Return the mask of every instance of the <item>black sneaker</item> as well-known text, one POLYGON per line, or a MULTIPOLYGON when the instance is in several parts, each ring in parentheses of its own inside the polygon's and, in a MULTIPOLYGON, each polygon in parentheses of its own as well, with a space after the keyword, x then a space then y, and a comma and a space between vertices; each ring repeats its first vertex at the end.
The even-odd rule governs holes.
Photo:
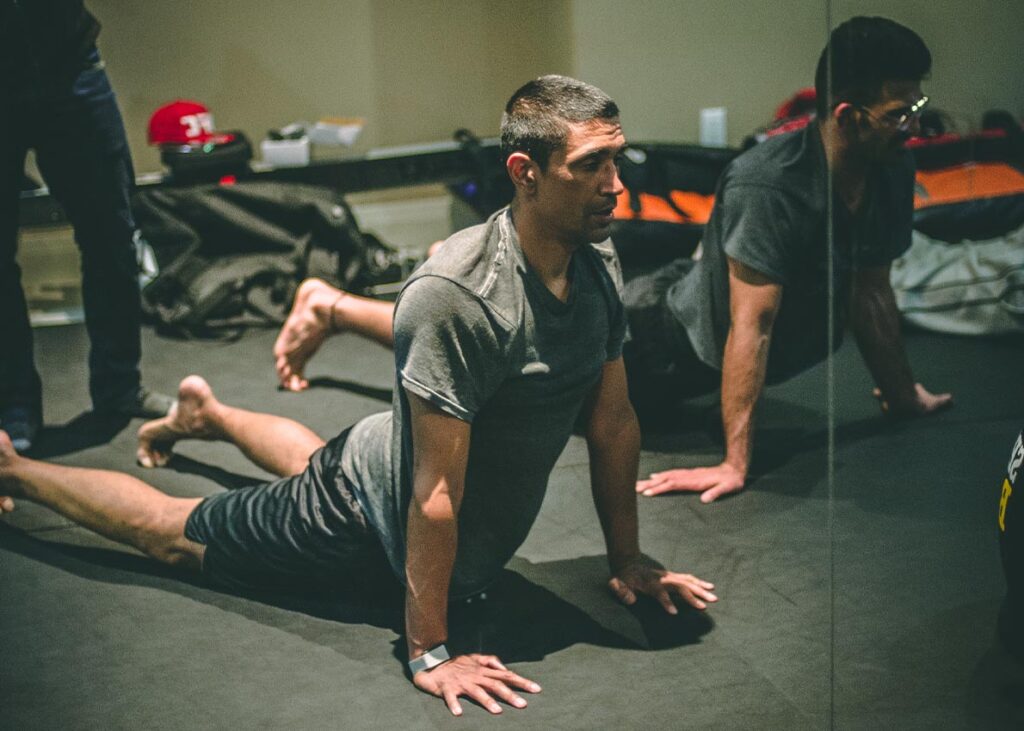
POLYGON ((176 400, 168 396, 140 386, 136 392, 125 397, 97 405, 93 408, 96 413, 151 419, 158 418, 168 415, 167 414, 176 400))
POLYGON ((3 409, 0 413, 0 428, 8 434, 17 453, 24 453, 31 449, 41 425, 41 417, 37 411, 28 407, 15 406, 3 409))

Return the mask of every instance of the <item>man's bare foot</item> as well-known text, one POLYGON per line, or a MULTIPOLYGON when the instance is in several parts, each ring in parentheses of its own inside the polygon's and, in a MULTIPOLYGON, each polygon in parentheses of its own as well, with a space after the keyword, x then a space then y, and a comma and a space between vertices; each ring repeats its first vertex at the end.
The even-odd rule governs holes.
POLYGON ((219 405, 208 383, 201 376, 191 375, 182 380, 179 385, 178 398, 167 416, 147 422, 140 427, 138 434, 137 460, 140 465, 148 468, 164 466, 169 461, 174 443, 182 439, 212 439, 217 436, 210 419, 212 410, 219 405))
POLYGON ((16 505, 10 496, 13 486, 6 478, 6 474, 12 463, 19 458, 6 431, 0 430, 0 514, 13 511, 16 505))
POLYGON ((289 391, 301 391, 308 387, 308 382, 303 376, 306 364, 331 332, 331 311, 334 305, 346 293, 319 279, 306 279, 299 286, 292 309, 274 345, 275 367, 282 386, 289 391))

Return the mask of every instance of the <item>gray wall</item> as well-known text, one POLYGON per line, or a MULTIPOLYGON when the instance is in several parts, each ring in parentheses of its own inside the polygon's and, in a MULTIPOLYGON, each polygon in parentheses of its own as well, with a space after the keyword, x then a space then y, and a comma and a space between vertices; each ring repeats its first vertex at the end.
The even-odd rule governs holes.
MULTIPOLYGON (((608 91, 623 107, 627 134, 636 139, 696 141, 700 107, 724 106, 728 109, 729 140, 733 144, 770 119, 778 103, 800 87, 813 85, 814 66, 827 38, 826 4, 821 0, 637 0, 627 6, 616 0, 579 0, 572 5, 577 74, 608 91)), ((832 25, 856 15, 884 15, 914 28, 924 39, 934 54, 933 77, 923 86, 937 107, 950 111, 965 131, 978 127, 983 110, 1002 107, 1024 116, 1024 83, 1021 79, 1021 45, 1024 38, 1024 0, 831 0, 832 25)))
POLYGON ((211 108, 218 129, 243 129, 255 144, 271 129, 299 119, 314 120, 323 116, 362 116, 368 121, 358 148, 449 139, 455 127, 466 126, 484 135, 496 132, 503 102, 523 81, 546 72, 572 73, 571 50, 565 41, 570 5, 563 0, 520 0, 516 3, 468 0, 292 0, 286 3, 256 3, 243 0, 207 0, 202 3, 88 0, 88 6, 104 25, 99 44, 120 100, 138 172, 159 169, 158 153, 146 145, 145 132, 151 111, 175 98, 197 99, 211 108))
MULTIPOLYGON (((812 81, 814 64, 827 36, 827 17, 823 0, 610 0, 294 0, 288 3, 256 3, 239 0, 207 0, 203 4, 130 0, 87 0, 104 25, 100 46, 118 92, 139 171, 159 169, 158 156, 145 142, 145 125, 153 109, 174 98, 196 98, 211 107, 219 129, 241 128, 257 143, 269 128, 326 115, 363 116, 369 121, 358 148, 447 139, 456 127, 467 126, 483 136, 496 133, 502 101, 523 81, 545 72, 571 73, 602 87, 621 103, 627 134, 634 139, 696 141, 701 107, 726 106, 731 144, 768 120, 780 100, 812 81)), ((1019 0, 832 0, 832 18, 836 22, 856 14, 884 14, 912 26, 927 40, 935 56, 934 76, 925 86, 937 106, 950 110, 968 131, 984 109, 1001 107, 1024 115, 1024 84, 1020 80, 1019 46, 1024 35, 1024 3, 1019 0)))

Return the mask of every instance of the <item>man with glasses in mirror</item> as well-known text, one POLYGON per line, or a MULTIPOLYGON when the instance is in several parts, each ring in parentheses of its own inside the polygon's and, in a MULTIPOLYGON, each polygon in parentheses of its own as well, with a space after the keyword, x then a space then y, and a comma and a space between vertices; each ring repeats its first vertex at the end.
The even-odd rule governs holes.
POLYGON ((883 17, 855 17, 836 28, 819 60, 816 76, 817 118, 804 129, 772 138, 735 159, 721 176, 698 262, 681 261, 627 284, 625 297, 632 331, 631 394, 639 404, 673 394, 696 395, 720 387, 726 454, 716 466, 663 471, 637 483, 637 492, 649 496, 676 491, 698 491, 706 504, 745 485, 752 453, 755 409, 764 386, 786 381, 827 358, 838 346, 848 324, 876 385, 875 394, 884 412, 899 417, 926 415, 952 403, 950 394, 934 394, 915 381, 901 338, 899 316, 889 278, 890 264, 911 245, 914 165, 904 143, 917 132, 919 116, 928 100, 919 86, 931 67, 931 55, 921 38, 909 29, 883 17), (829 348, 830 309, 836 334, 829 348))

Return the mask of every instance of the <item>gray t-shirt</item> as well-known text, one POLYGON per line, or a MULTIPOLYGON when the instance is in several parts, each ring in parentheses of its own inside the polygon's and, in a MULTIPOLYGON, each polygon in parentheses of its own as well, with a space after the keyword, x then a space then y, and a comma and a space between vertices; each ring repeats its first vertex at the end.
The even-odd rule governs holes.
MULTIPOLYGON (((827 357, 828 283, 828 200, 826 160, 817 124, 813 123, 803 130, 772 138, 735 159, 724 172, 718 184, 715 205, 703 238, 703 257, 688 274, 667 291, 667 306, 686 332, 698 356, 708 365, 720 370, 730 323, 727 255, 743 263, 783 286, 782 302, 773 329, 766 380, 772 384, 793 376, 827 357)), ((834 297, 837 336, 832 348, 838 347, 845 324, 849 288, 854 270, 886 264, 903 253, 911 244, 914 168, 909 152, 899 162, 877 168, 869 181, 867 199, 856 216, 851 216, 840 200, 835 200, 834 297)))
POLYGON ((406 518, 412 491, 412 456, 408 390, 472 426, 466 480, 458 521, 458 547, 449 594, 458 597, 481 590, 493 581, 527 536, 541 505, 550 473, 568 439, 586 396, 599 380, 604 363, 620 356, 626 323, 619 293, 621 278, 611 242, 581 247, 572 257, 570 293, 566 302, 559 301, 542 283, 523 257, 508 208, 482 224, 456 234, 407 282, 397 301, 394 321, 396 381, 392 412, 367 417, 352 429, 341 463, 368 520, 380 537, 396 575, 404 581, 406 518))

